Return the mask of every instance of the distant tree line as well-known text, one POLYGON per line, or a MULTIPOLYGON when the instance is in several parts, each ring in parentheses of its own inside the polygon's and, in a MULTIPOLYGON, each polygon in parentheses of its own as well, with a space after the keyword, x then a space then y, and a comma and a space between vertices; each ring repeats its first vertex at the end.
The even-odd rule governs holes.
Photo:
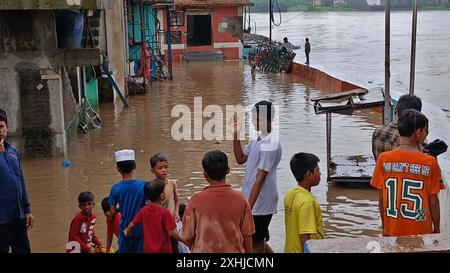
MULTIPOLYGON (((271 0, 274 1, 273 8, 276 13, 279 9, 282 13, 291 10, 328 10, 322 8, 329 7, 328 11, 335 7, 335 3, 340 2, 338 7, 344 7, 353 10, 363 11, 370 10, 383 10, 385 6, 370 6, 366 0, 346 0, 344 6, 342 6, 342 1, 324 0, 271 0), (316 5, 312 5, 314 1, 316 5)), ((450 0, 419 0, 419 7, 450 7, 450 0)), ((269 0, 252 0, 254 6, 250 8, 252 12, 269 12, 269 0)), ((394 9, 411 9, 413 0, 391 0, 391 7, 394 9)))

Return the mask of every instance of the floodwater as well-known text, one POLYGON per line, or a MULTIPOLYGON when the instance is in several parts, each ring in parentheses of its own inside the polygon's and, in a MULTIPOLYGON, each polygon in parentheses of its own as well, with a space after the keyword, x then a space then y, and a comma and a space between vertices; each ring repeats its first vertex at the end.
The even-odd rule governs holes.
MULTIPOLYGON (((375 236, 379 234, 379 220, 377 206, 377 193, 371 189, 348 189, 326 184, 325 169, 325 116, 314 114, 311 98, 322 95, 319 91, 301 84, 298 77, 293 75, 267 75, 258 72, 252 79, 249 66, 243 62, 213 62, 209 63, 190 63, 174 67, 175 80, 156 83, 150 94, 129 98, 130 109, 124 110, 111 104, 102 104, 100 112, 104 122, 103 128, 92 131, 87 135, 80 135, 68 149, 68 158, 73 165, 65 170, 62 165, 63 158, 24 160, 23 166, 36 223, 30 234, 33 252, 64 252, 71 218, 78 212, 77 195, 82 191, 90 190, 94 193, 97 205, 94 210, 98 218, 95 230, 104 242, 107 230, 100 206, 101 199, 109 194, 111 186, 120 179, 115 167, 113 153, 118 149, 131 148, 137 152, 137 178, 151 179, 148 158, 159 151, 168 156, 170 176, 178 181, 179 192, 183 202, 206 185, 202 175, 201 159, 205 152, 212 149, 219 149, 228 153, 231 169, 228 182, 240 190, 245 168, 235 163, 231 141, 174 141, 171 135, 172 125, 179 117, 171 118, 172 107, 182 104, 194 109, 194 97, 201 96, 203 107, 215 104, 224 108, 228 105, 251 105, 263 99, 272 100, 279 108, 280 137, 284 155, 278 169, 279 211, 274 217, 270 226, 271 236, 270 244, 276 252, 282 252, 284 247, 284 227, 283 198, 285 193, 296 184, 289 168, 289 161, 293 154, 300 151, 314 153, 321 158, 320 166, 323 174, 321 184, 312 189, 322 208, 327 237, 356 236, 375 236)), ((361 114, 353 116, 341 116, 333 119, 333 154, 371 154, 370 142, 374 124, 380 118, 375 115, 369 115, 370 120, 361 114)))
MULTIPOLYGON (((325 152, 325 115, 315 115, 310 98, 322 95, 319 91, 301 84, 295 75, 269 75, 258 73, 252 79, 249 67, 243 62, 191 63, 174 67, 175 81, 156 83, 150 94, 129 98, 130 108, 124 111, 120 105, 107 104, 101 105, 100 112, 104 122, 103 128, 78 137, 69 148, 67 159, 71 160, 72 166, 66 169, 62 167, 63 158, 24 160, 23 166, 36 223, 30 234, 33 252, 64 252, 71 218, 78 212, 77 195, 82 191, 89 190, 95 194, 97 204, 94 210, 98 218, 96 231, 102 241, 106 241, 106 227, 100 206, 101 199, 109 194, 111 186, 121 179, 115 169, 113 154, 118 149, 131 148, 137 152, 136 178, 151 179, 148 157, 160 151, 169 157, 170 176, 178 181, 179 192, 183 202, 206 185, 202 175, 201 159, 206 150, 221 149, 228 154, 232 170, 227 181, 240 190, 244 168, 235 164, 231 141, 175 141, 171 136, 172 125, 178 118, 171 118, 171 111, 174 106, 182 104, 194 109, 194 97, 202 96, 203 107, 214 104, 224 108, 228 105, 251 105, 262 99, 272 100, 279 107, 280 137, 283 150, 283 155, 278 171, 279 209, 270 226, 271 238, 269 243, 276 252, 282 252, 284 245, 284 224, 283 195, 296 184, 289 168, 290 156, 299 151, 315 153, 321 159, 322 179, 320 185, 312 189, 321 205, 327 237, 378 236, 380 232, 380 222, 377 205, 377 192, 371 189, 349 189, 326 183, 325 152)), ((283 20, 288 21, 274 30, 274 39, 280 40, 287 35, 292 43, 302 45, 302 49, 297 51, 297 61, 303 63, 303 38, 307 36, 312 40, 311 65, 345 80, 367 87, 382 86, 384 77, 384 13, 353 12, 349 13, 284 13, 283 20)), ((450 79, 450 11, 445 11, 419 12, 418 28, 416 93, 424 100, 446 110, 450 102, 448 91, 450 79)), ((380 116, 358 114, 353 116, 338 116, 333 119, 333 133, 332 154, 339 155, 371 154, 371 135, 380 116)), ((410 31, 411 15, 407 12, 392 12, 392 25, 392 90, 406 93, 409 75, 410 31)), ((257 24, 257 33, 267 35, 267 14, 253 14, 252 18, 257 24)))
MULTIPOLYGON (((378 86, 384 86, 385 22, 384 12, 314 12, 310 13, 296 12, 282 13, 282 25, 273 28, 273 39, 279 41, 286 37, 295 45, 300 45, 301 49, 296 50, 296 62, 305 63, 304 44, 305 37, 309 37, 311 45, 310 65, 337 77, 357 84, 367 88, 378 86)), ((442 109, 450 109, 450 31, 450 11, 419 11, 418 16, 415 93, 424 100, 442 109)), ((411 46, 412 12, 405 11, 391 12, 391 90, 401 93, 408 93, 409 85, 411 46)), ((268 36, 269 15, 262 14, 251 14, 251 25, 254 32, 256 22, 256 33, 268 36)), ((279 23, 279 16, 275 13, 275 23, 279 23)))

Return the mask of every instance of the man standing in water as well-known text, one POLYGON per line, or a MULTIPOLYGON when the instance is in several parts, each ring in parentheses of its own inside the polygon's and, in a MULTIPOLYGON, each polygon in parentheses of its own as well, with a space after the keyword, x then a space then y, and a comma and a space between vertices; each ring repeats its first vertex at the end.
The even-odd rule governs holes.
POLYGON ((255 234, 253 234, 253 251, 256 253, 269 253, 273 252, 267 243, 270 237, 268 228, 273 215, 277 212, 278 193, 276 182, 276 171, 282 155, 282 151, 277 134, 273 132, 272 123, 275 113, 275 109, 271 102, 265 101, 260 101, 252 108, 252 121, 258 134, 257 138, 252 140, 243 150, 239 139, 240 132, 240 128, 237 122, 237 117, 235 116, 233 127, 233 146, 236 162, 241 165, 246 163, 245 174, 242 188, 252 210, 255 227, 255 234))
POLYGON ((16 149, 5 140, 8 132, 8 122, 6 112, 0 109, 0 253, 8 253, 10 248, 13 253, 30 253, 30 245, 27 233, 27 229, 32 228, 34 219, 31 213, 31 208, 20 163, 19 155, 16 149))
POLYGON ((306 60, 305 64, 309 66, 309 56, 311 49, 309 41, 309 38, 306 38, 305 41, 305 50, 306 60))

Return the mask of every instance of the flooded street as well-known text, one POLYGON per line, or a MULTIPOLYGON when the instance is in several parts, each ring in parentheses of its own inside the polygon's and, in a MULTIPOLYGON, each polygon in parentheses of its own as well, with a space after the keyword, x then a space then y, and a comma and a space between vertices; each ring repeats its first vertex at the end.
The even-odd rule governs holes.
MULTIPOLYGON (((192 63, 174 66, 175 81, 157 82, 149 95, 129 97, 130 108, 122 111, 121 107, 114 108, 114 104, 102 104, 100 110, 104 124, 103 128, 91 132, 87 135, 80 135, 68 149, 68 159, 73 163, 70 168, 64 169, 62 163, 65 158, 54 158, 47 160, 23 160, 23 166, 36 223, 30 233, 32 252, 64 252, 70 221, 78 211, 77 197, 80 192, 87 190, 94 192, 96 200, 94 211, 98 218, 95 230, 102 241, 106 242, 106 225, 100 205, 101 199, 109 194, 112 185, 121 179, 115 169, 114 151, 129 147, 136 151, 137 159, 136 178, 152 179, 148 160, 152 154, 162 152, 168 156, 170 177, 177 180, 182 202, 186 202, 191 195, 206 186, 202 173, 201 159, 205 152, 212 149, 221 149, 229 155, 231 171, 227 181, 240 190, 245 167, 235 164, 231 141, 174 141, 171 136, 172 125, 178 118, 171 118, 171 111, 174 106, 184 104, 193 109, 194 97, 201 96, 203 100, 203 107, 214 104, 224 107, 228 105, 251 105, 263 99, 269 99, 279 106, 280 133, 283 155, 278 171, 279 210, 272 220, 270 244, 276 252, 284 252, 284 194, 296 184, 289 168, 289 160, 294 153, 302 151, 317 154, 321 160, 322 178, 321 184, 312 190, 317 197, 322 209, 327 237, 358 236, 375 236, 379 234, 379 220, 377 204, 377 192, 370 189, 348 189, 326 184, 325 127, 325 115, 315 115, 311 99, 320 96, 320 92, 300 83, 296 75, 266 75, 258 72, 252 80, 249 66, 242 62, 217 62, 213 63, 192 63)), ((371 136, 377 117, 369 115, 370 121, 363 115, 340 116, 333 119, 333 154, 371 154, 371 136)))
MULTIPOLYGON (((273 39, 280 41, 286 36, 292 44, 302 46, 296 52, 296 62, 305 63, 304 44, 305 37, 309 37, 311 44, 311 65, 336 77, 367 88, 378 86, 384 86, 384 65, 385 17, 384 12, 314 12, 310 13, 291 12, 282 14, 282 25, 273 29, 273 39)), ((450 11, 419 11, 418 16, 415 90, 417 95, 424 100, 442 109, 450 109, 450 53, 450 11)), ((396 92, 407 93, 409 86, 412 11, 393 11, 391 15, 391 90, 396 92)), ((256 24, 256 33, 268 36, 269 14, 251 14, 253 32, 256 24)), ((279 14, 274 13, 275 23, 279 23, 279 14)))
MULTIPOLYGON (((255 78, 251 78, 250 67, 243 62, 211 63, 192 63, 174 66, 174 81, 155 83, 150 94, 129 98, 130 109, 124 110, 111 104, 101 104, 100 113, 104 122, 103 128, 79 136, 69 148, 67 158, 73 165, 66 169, 62 167, 63 158, 24 160, 23 166, 36 223, 30 234, 32 250, 36 252, 64 252, 71 218, 78 212, 77 195, 86 189, 94 193, 97 205, 94 210, 98 217, 96 231, 102 241, 106 241, 106 225, 100 206, 101 198, 108 196, 111 186, 120 179, 115 167, 113 153, 118 149, 131 148, 137 152, 137 168, 135 176, 142 179, 152 179, 148 160, 151 155, 160 152, 168 156, 170 177, 178 180, 179 193, 183 202, 187 202, 191 195, 206 186, 202 173, 201 160, 204 153, 212 149, 220 149, 228 154, 232 170, 227 181, 240 190, 245 168, 235 163, 231 141, 174 141, 171 136, 172 125, 178 118, 171 118, 172 107, 182 104, 194 109, 194 97, 202 96, 203 107, 214 104, 222 107, 241 104, 247 106, 264 99, 272 100, 279 108, 280 133, 283 155, 278 171, 279 210, 272 220, 270 244, 276 252, 284 252, 284 224, 283 199, 286 192, 296 184, 289 168, 289 160, 294 153, 302 151, 317 154, 321 160, 322 178, 321 184, 312 190, 321 205, 327 237, 376 236, 380 234, 380 223, 378 210, 378 193, 370 189, 348 189, 326 184, 325 115, 315 115, 310 99, 322 95, 319 91, 301 84, 298 77, 291 75, 266 75, 258 72, 255 78)), ((309 37, 312 45, 311 65, 342 79, 368 88, 384 85, 384 13, 353 12, 349 13, 283 13, 283 25, 274 29, 274 39, 280 40, 286 35, 293 44, 303 46, 297 52, 296 62, 304 63, 303 38, 309 37)), ((416 75, 416 93, 425 101, 444 109, 449 109, 450 50, 450 11, 419 12, 416 75)), ((339 116, 333 119, 333 132, 332 155, 371 154, 371 137, 375 123, 379 122, 379 116, 358 114, 353 116, 339 116)), ((411 12, 392 12, 392 23, 391 82, 393 91, 406 93, 409 82, 411 12)), ((256 22, 258 34, 268 35, 267 14, 252 14, 252 19, 256 22)))

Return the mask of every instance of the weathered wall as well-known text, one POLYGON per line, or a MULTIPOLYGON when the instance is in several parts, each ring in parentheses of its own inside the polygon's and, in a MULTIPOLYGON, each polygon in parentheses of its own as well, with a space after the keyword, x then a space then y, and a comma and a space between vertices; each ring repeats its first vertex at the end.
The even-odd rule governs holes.
POLYGON ((114 5, 113 9, 109 10, 105 10, 105 33, 107 33, 106 41, 107 47, 107 54, 110 61, 109 64, 109 69, 115 71, 117 76, 116 75, 115 81, 121 92, 124 96, 126 93, 125 85, 126 71, 125 69, 126 65, 126 51, 124 45, 126 40, 124 35, 125 31, 124 22, 124 12, 123 1, 114 1, 114 5))
POLYGON ((107 44, 106 25, 106 14, 104 10, 100 12, 99 27, 99 43, 98 48, 100 48, 102 52, 107 52, 107 44))
POLYGON ((52 67, 47 57, 53 56, 57 49, 54 12, 50 11, 0 11, 0 65, 0 108, 7 110, 10 128, 8 140, 18 147, 20 152, 26 156, 47 156, 60 154, 63 149, 65 140, 62 93, 61 82, 57 71, 45 68, 52 67), (57 76, 52 80, 41 79, 41 74, 52 74, 57 76), (36 90, 38 84, 42 84, 42 89, 36 90))
POLYGON ((25 66, 33 64, 39 67, 49 67, 50 63, 44 55, 56 50, 56 37, 53 32, 48 31, 54 26, 54 16, 52 11, 0 11, 0 108, 2 108, 8 113, 9 123, 9 140, 19 148, 20 152, 24 152, 24 142, 22 138, 22 116, 21 97, 19 75, 19 70, 25 66))
POLYGON ((16 134, 21 134, 21 118, 20 95, 17 91, 18 76, 16 71, 6 66, 5 61, 0 57, 0 108, 6 111, 8 115, 9 123, 9 134, 12 138, 16 134))
POLYGON ((52 131, 49 127, 51 122, 50 101, 50 96, 47 82, 41 80, 41 74, 39 68, 35 66, 28 65, 17 68, 19 75, 19 85, 21 97, 22 121, 22 132, 24 140, 24 157, 48 157, 52 155, 53 143, 52 131))
POLYGON ((63 70, 64 72, 62 76, 62 86, 64 110, 64 123, 66 127, 72 120, 77 112, 77 107, 76 102, 72 88, 71 81, 69 77, 67 70, 63 70))

